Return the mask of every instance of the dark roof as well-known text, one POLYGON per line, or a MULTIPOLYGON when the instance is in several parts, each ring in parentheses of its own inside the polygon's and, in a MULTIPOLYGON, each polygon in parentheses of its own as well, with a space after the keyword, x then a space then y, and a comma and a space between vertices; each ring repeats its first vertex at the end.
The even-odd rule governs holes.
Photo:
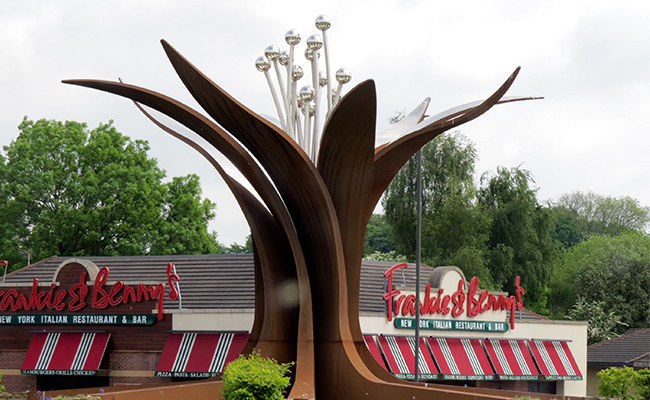
MULTIPOLYGON (((253 256, 249 254, 220 254, 213 255, 135 256, 97 257, 77 257, 94 262, 99 268, 108 267, 110 271, 109 283, 117 281, 140 283, 167 282, 166 267, 169 262, 174 264, 181 279, 180 284, 184 309, 254 309, 254 281, 253 256)), ((381 298, 385 292, 385 283, 384 272, 394 265, 394 262, 362 261, 360 293, 360 312, 385 312, 385 301, 381 298)), ((6 282, 10 284, 31 285, 34 278, 38 278, 40 282, 50 282, 57 267, 64 261, 74 257, 59 257, 55 256, 41 261, 7 275, 6 282)), ((409 264, 408 268, 401 269, 394 274, 393 283, 396 289, 407 290, 415 287, 415 264, 409 264)), ((423 265, 421 272, 421 288, 424 289, 433 268, 423 265)), ((541 319, 544 318, 525 309, 521 314, 517 312, 517 319, 541 319)), ((165 309, 178 309, 178 302, 166 299, 164 303, 165 309)))
POLYGON ((634 366, 638 363, 648 359, 650 354, 650 328, 645 329, 631 329, 620 337, 588 346, 587 357, 587 365, 614 366, 625 365, 630 366, 634 366))

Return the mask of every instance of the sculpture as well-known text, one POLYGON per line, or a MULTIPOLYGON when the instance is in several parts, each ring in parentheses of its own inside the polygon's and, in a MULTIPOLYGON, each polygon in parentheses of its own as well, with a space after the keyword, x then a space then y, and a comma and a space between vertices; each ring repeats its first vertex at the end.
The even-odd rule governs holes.
MULTIPOLYGON (((167 115, 202 137, 231 161, 255 189, 261 201, 228 175, 214 159, 200 146, 148 116, 163 129, 194 147, 212 163, 236 197, 250 226, 255 246, 256 274, 256 299, 255 320, 248 349, 258 348, 263 355, 285 362, 296 360, 296 371, 289 399, 380 398, 420 398, 438 393, 445 398, 491 397, 486 394, 453 387, 433 388, 398 380, 378 365, 364 345, 358 318, 360 269, 366 225, 380 196, 398 171, 418 149, 441 133, 476 118, 498 103, 532 98, 502 99, 520 71, 518 67, 498 90, 486 100, 454 108, 421 122, 428 104, 428 99, 400 123, 389 129, 400 138, 375 148, 376 99, 374 81, 363 81, 342 97, 340 86, 333 100, 328 90, 329 110, 321 133, 313 135, 310 143, 296 137, 295 132, 301 125, 292 123, 295 113, 289 104, 297 98, 283 99, 286 109, 278 107, 280 120, 286 131, 246 108, 203 74, 163 39, 162 45, 177 74, 200 105, 218 124, 182 103, 156 92, 124 83, 92 80, 67 80, 63 82, 88 87, 123 96, 167 115), (287 303, 283 290, 293 282, 299 287, 299 300, 287 303)), ((257 68, 268 73, 266 64, 257 68)))

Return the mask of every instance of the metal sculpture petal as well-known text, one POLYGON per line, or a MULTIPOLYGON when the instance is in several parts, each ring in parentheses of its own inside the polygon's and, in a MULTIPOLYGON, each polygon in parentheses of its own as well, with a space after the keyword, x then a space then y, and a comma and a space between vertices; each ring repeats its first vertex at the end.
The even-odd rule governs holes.
MULTIPOLYGON (((402 136, 375 149, 376 98, 374 81, 363 82, 348 92, 334 107, 325 123, 315 164, 304 151, 286 132, 245 107, 199 71, 166 42, 162 40, 162 45, 178 75, 199 104, 218 125, 196 111, 168 97, 146 89, 120 83, 88 80, 70 80, 64 82, 114 93, 150 107, 172 118, 205 139, 237 167, 259 195, 261 202, 225 172, 206 150, 147 115, 164 130, 193 147, 211 162, 234 194, 244 213, 254 238, 257 290, 254 327, 248 349, 256 346, 266 355, 283 361, 296 360, 297 366, 289 399, 404 398, 486 399, 492 397, 474 389, 446 387, 427 387, 398 380, 380 367, 374 360, 364 344, 359 323, 359 283, 365 228, 379 198, 396 173, 420 147, 441 133, 476 118, 501 101, 513 101, 529 99, 501 100, 516 77, 519 67, 494 94, 484 101, 455 108, 420 124, 429 102, 428 98, 400 124, 388 129, 387 136, 402 136), (288 282, 299 286, 298 305, 285 307, 278 296, 288 282)), ((206 394, 205 383, 145 390, 110 393, 116 398, 156 398, 161 394, 190 397, 206 394)), ((210 383, 216 391, 220 386, 219 380, 210 383)))

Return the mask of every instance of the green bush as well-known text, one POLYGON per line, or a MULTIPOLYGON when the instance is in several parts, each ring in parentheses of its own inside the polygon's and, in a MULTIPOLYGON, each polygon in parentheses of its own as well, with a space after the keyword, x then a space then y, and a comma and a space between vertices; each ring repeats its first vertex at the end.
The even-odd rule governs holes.
POLYGON ((600 380, 598 388, 601 397, 625 400, 650 400, 650 369, 635 370, 630 367, 619 368, 613 367, 599 371, 598 374, 600 380))
POLYGON ((262 357, 258 352, 254 352, 247 356, 240 355, 239 358, 227 365, 223 374, 223 382, 222 395, 225 400, 284 400, 283 392, 290 384, 290 378, 284 375, 288 374, 293 363, 285 364, 279 364, 275 360, 262 357))
MULTIPOLYGON (((0 392, 1 394, 4 390, 4 386, 0 384, 0 392)), ((1 382, 2 374, 2 373, 0 373, 0 380, 1 382)))

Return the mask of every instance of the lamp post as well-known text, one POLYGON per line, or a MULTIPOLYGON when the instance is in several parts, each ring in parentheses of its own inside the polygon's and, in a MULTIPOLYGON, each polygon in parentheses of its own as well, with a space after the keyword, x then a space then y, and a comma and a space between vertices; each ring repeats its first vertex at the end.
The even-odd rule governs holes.
POLYGON ((419 344, 420 334, 420 278, 421 256, 421 225, 422 203, 422 149, 420 148, 417 153, 417 183, 416 187, 417 195, 417 203, 416 207, 417 211, 416 226, 416 282, 415 295, 416 299, 415 314, 415 369, 415 382, 419 382, 419 370, 418 370, 420 354, 419 344))

